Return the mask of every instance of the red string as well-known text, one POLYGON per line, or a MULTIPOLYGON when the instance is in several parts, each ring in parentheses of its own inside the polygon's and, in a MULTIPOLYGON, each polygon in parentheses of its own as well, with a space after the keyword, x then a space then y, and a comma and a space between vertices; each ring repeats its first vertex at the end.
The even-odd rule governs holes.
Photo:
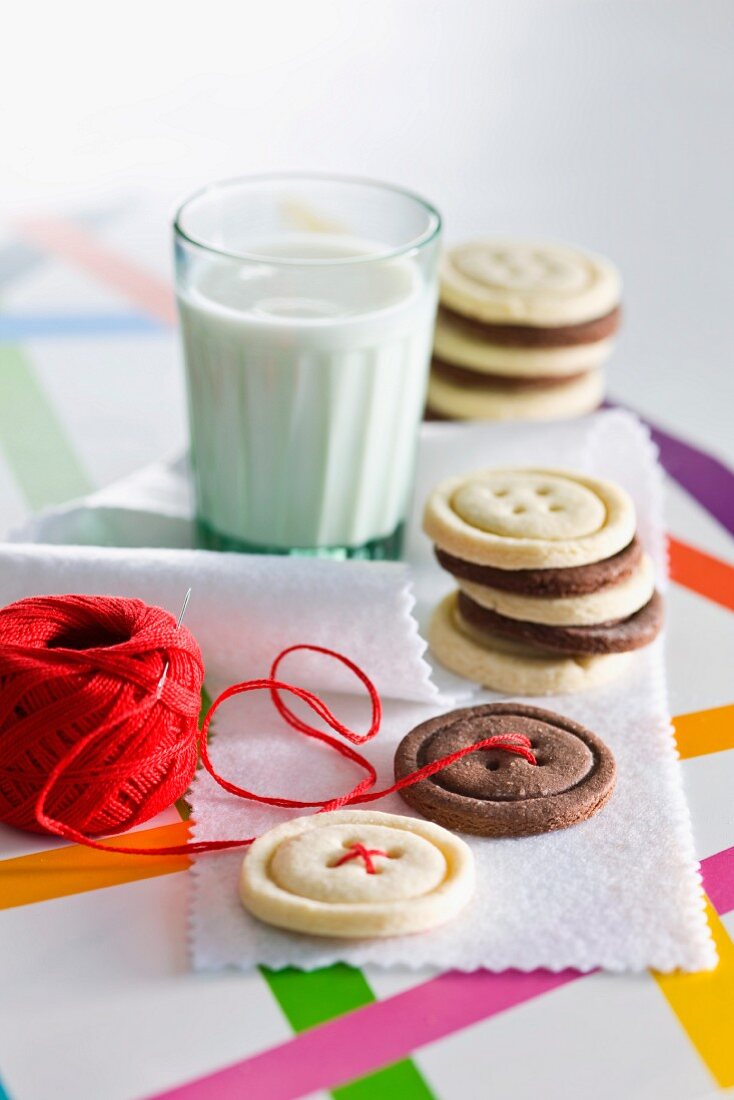
POLYGON ((197 699, 204 671, 196 641, 183 627, 178 631, 171 615, 137 601, 69 596, 20 601, 0 613, 0 819, 25 828, 35 828, 96 849, 130 855, 175 855, 217 851, 252 844, 254 837, 224 841, 196 841, 153 849, 114 845, 93 839, 89 833, 127 829, 169 806, 190 784, 198 750, 202 765, 222 788, 237 797, 279 807, 328 811, 374 801, 428 778, 473 752, 494 748, 518 755, 532 765, 537 763, 528 738, 516 732, 491 736, 430 763, 382 790, 372 790, 377 778, 374 766, 351 745, 363 745, 377 734, 381 721, 381 702, 376 688, 362 670, 346 656, 325 647, 301 644, 288 647, 274 660, 269 677, 231 685, 212 703, 198 732, 192 697, 197 699), (267 689, 275 707, 289 727, 321 742, 355 764, 366 774, 347 793, 327 799, 307 801, 256 793, 229 781, 215 770, 208 752, 208 732, 217 709, 233 696, 267 689), (345 726, 316 694, 277 678, 282 659, 301 649, 329 656, 346 666, 364 684, 372 704, 368 732, 360 734, 345 726), (300 718, 283 701, 283 693, 299 699, 349 745, 300 718), (17 789, 27 787, 34 793, 27 811, 28 791, 19 811, 17 789), (156 691, 165 662, 171 664, 160 697, 156 691), (13 751, 19 741, 24 755, 13 751))
MULTIPOLYGON (((301 809, 318 808, 318 812, 329 812, 343 807, 376 801, 433 775, 470 754, 482 750, 497 749, 521 756, 532 765, 537 764, 529 739, 524 734, 512 732, 490 736, 429 763, 386 788, 374 792, 370 789, 376 781, 376 770, 366 758, 318 728, 310 726, 292 712, 280 699, 278 692, 288 692, 304 702, 335 730, 344 731, 353 742, 361 743, 375 736, 379 729, 381 705, 377 690, 364 673, 345 656, 329 649, 304 644, 292 646, 279 655, 273 666, 275 670, 286 654, 302 649, 314 651, 333 657, 352 669, 366 685, 372 702, 372 721, 368 733, 360 735, 342 725, 320 698, 305 689, 271 678, 243 682, 225 689, 210 706, 201 727, 199 749, 202 764, 216 782, 229 793, 247 800, 278 807, 301 809), (278 710, 291 727, 328 745, 363 768, 368 775, 347 793, 331 799, 308 801, 259 794, 230 782, 213 767, 208 751, 208 734, 214 714, 223 703, 237 695, 264 689, 269 690, 278 710)), ((195 854, 247 846, 257 837, 223 841, 195 841, 173 846, 150 848, 119 847, 93 840, 42 813, 43 799, 55 780, 49 777, 38 803, 38 819, 45 827, 63 837, 101 850, 137 855, 170 855, 195 854)))
POLYGON ((380 856, 386 858, 390 858, 388 853, 379 849, 367 849, 361 843, 357 842, 350 846, 350 850, 331 866, 338 867, 356 858, 362 858, 365 868, 367 874, 376 874, 377 872, 371 857, 374 856, 380 856))

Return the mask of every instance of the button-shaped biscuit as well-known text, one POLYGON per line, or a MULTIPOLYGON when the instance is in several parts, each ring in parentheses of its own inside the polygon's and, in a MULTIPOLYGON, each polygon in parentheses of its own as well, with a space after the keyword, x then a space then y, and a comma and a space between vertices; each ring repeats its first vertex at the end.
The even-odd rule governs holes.
POLYGON ((498 735, 521 734, 529 740, 535 763, 499 748, 479 750, 401 792, 405 801, 431 820, 462 832, 487 836, 520 836, 537 834, 570 826, 593 815, 607 802, 614 788, 616 769, 612 753, 602 740, 579 724, 549 711, 514 703, 486 705, 454 711, 419 725, 403 739, 395 755, 395 774, 397 779, 478 741, 498 735))
POLYGON ((371 937, 420 932, 449 920, 466 904, 474 888, 473 857, 464 842, 433 823, 383 813, 345 810, 295 819, 266 833, 253 844, 243 863, 239 892, 244 906, 256 917, 275 926, 311 934, 338 937, 371 937))
POLYGON ((456 246, 444 255, 441 272, 441 301, 456 312, 483 321, 548 326, 582 323, 606 315, 618 305, 621 292, 621 281, 617 269, 603 257, 561 243, 502 240, 480 240, 456 246))
POLYGON ((470 526, 479 530, 507 537, 556 540, 583 537, 596 532, 603 526, 606 516, 605 506, 599 495, 578 481, 539 471, 513 471, 491 470, 479 478, 465 482, 452 494, 453 511, 470 526))
POLYGON ((558 568, 590 564, 611 556, 629 544, 635 533, 636 517, 631 499, 621 487, 609 482, 568 471, 533 469, 489 469, 442 481, 428 498, 424 514, 424 530, 441 549, 465 561, 507 569, 558 568))

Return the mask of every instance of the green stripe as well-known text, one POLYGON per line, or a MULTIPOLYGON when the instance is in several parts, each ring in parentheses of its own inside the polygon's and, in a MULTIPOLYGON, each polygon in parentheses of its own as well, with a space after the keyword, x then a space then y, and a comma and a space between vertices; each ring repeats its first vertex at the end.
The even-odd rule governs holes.
POLYGON ((306 972, 293 968, 286 968, 278 971, 262 968, 262 972, 282 1011, 295 1031, 300 1032, 373 1002, 375 998, 362 972, 344 964, 338 964, 327 968, 306 972))
MULTIPOLYGON (((300 1032, 374 1002, 376 999, 363 973, 344 964, 338 964, 331 967, 309 972, 288 968, 277 971, 261 968, 262 973, 280 1007, 294 1031, 300 1032)), ((433 1095, 412 1061, 405 1059, 331 1091, 335 1100, 433 1100, 433 1095)))
POLYGON ((434 1100, 434 1095, 428 1087, 414 1063, 410 1059, 405 1059, 331 1091, 335 1100, 434 1100))
POLYGON ((28 357, 19 349, 9 346, 0 346, 0 447, 30 507, 35 510, 90 492, 93 487, 90 479, 76 455, 67 434, 46 394, 28 357))
MULTIPOLYGON (((201 706, 199 714, 198 724, 200 730, 205 716, 211 706, 212 700, 207 690, 206 685, 202 685, 201 692, 201 706)), ((182 820, 186 821, 190 819, 192 811, 186 796, 183 796, 176 801, 175 805, 182 820)), ((212 730, 210 736, 214 736, 212 730)))

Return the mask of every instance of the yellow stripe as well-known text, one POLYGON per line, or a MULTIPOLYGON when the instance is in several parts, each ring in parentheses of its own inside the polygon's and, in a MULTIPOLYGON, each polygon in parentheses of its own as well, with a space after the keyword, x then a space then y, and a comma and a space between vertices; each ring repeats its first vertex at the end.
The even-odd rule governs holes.
POLYGON ((681 758, 686 759, 734 748, 734 706, 726 705, 679 716, 673 719, 677 744, 681 758))
POLYGON ((713 971, 694 974, 675 973, 666 975, 654 973, 654 978, 686 1033, 720 1087, 734 1086, 734 944, 710 903, 707 908, 708 919, 720 958, 719 967, 713 971))
MULTIPOLYGON (((109 853, 77 845, 0 861, 0 910, 172 873, 187 869, 191 862, 188 856, 132 856, 109 853)), ((143 848, 152 848, 185 843, 188 838, 188 824, 183 822, 127 834, 114 840, 143 848)))

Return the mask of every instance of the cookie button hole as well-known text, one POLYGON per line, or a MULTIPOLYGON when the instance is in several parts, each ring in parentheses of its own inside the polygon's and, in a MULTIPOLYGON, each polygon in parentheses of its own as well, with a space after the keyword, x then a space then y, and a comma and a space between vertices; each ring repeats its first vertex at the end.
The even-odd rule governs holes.
POLYGON ((526 510, 524 506, 517 505, 519 506, 515 506, 512 510, 513 514, 520 514, 525 512, 526 510))
POLYGON ((541 487, 536 490, 536 495, 541 496, 547 496, 552 491, 546 487, 541 487))
POLYGON ((550 505, 549 507, 549 511, 554 512, 558 512, 563 511, 563 510, 562 506, 558 505, 550 505))
POLYGON ((401 858, 404 853, 403 849, 392 849, 387 851, 387 857, 391 859, 397 859, 401 858))
POLYGON ((486 766, 488 771, 494 771, 499 770, 500 766, 499 762, 493 761, 489 761, 486 766))
POLYGON ((493 494, 497 497, 502 498, 507 496, 508 494, 508 490, 498 490, 493 494))

